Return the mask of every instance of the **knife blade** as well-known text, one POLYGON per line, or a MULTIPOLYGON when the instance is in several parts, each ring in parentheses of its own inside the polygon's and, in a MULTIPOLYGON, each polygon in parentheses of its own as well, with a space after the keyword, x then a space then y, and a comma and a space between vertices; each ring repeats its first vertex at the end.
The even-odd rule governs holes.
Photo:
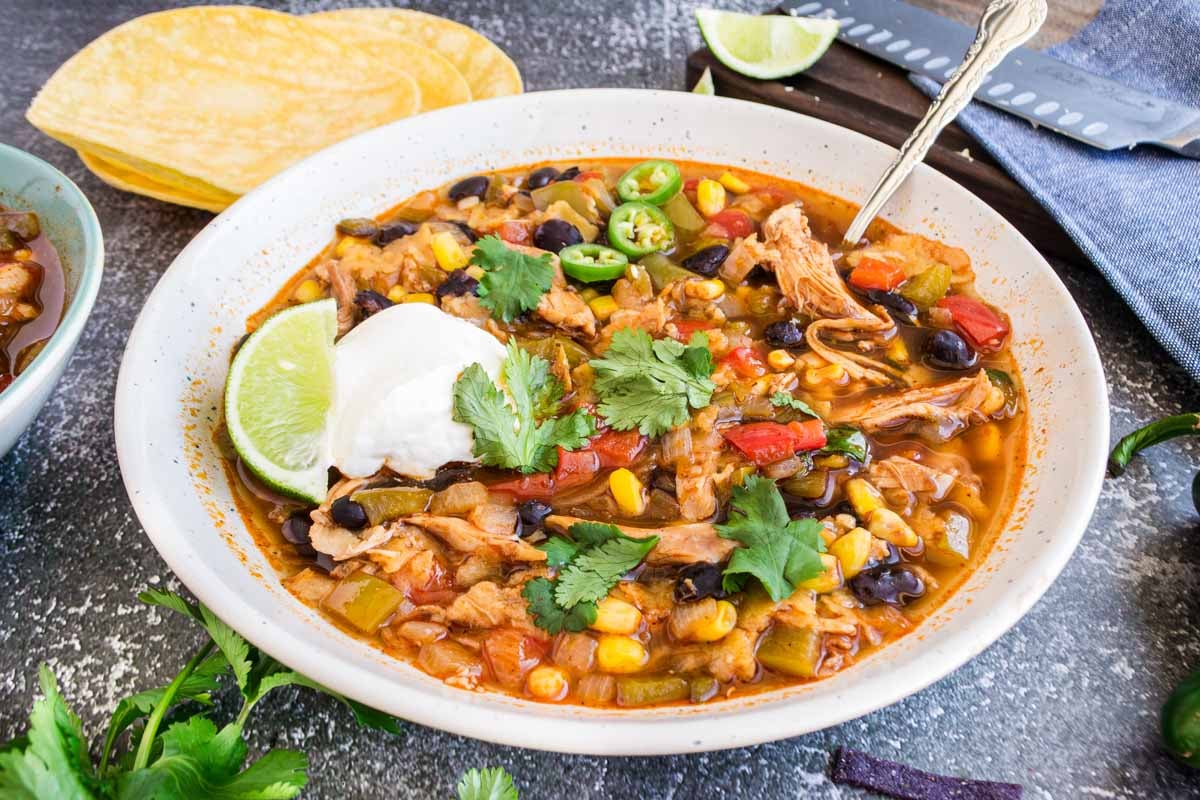
MULTIPOLYGON (((975 99, 1102 150, 1115 150, 1145 144, 1160 147, 1200 160, 1200 109, 1165 100, 1075 67, 1024 46, 1010 54, 993 70, 975 95, 975 99)), ((791 15, 831 18, 840 22, 838 39, 865 52, 940 83, 945 81, 958 65, 976 35, 971 28, 930 11, 895 0, 783 0, 782 9, 791 15)))

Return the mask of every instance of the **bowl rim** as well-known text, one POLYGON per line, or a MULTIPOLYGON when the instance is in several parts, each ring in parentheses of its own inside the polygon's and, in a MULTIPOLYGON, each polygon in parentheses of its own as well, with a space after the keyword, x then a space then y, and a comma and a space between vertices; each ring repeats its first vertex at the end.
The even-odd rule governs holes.
POLYGON ((84 264, 71 264, 69 269, 78 275, 75 291, 69 296, 65 314, 44 348, 33 361, 0 395, 0 420, 6 419, 15 408, 28 401, 55 364, 68 358, 90 316, 101 285, 104 261, 104 244, 102 230, 95 210, 82 190, 60 170, 41 158, 14 146, 0 143, 0 160, 9 158, 24 162, 36 170, 42 171, 57 182, 63 191, 74 199, 84 245, 84 264))
MULTIPOLYGON (((1088 525, 1100 493, 1108 441, 1108 402, 1105 378, 1097 350, 1083 316, 1062 281, 1032 244, 997 212, 965 188, 923 163, 916 170, 953 191, 967 194, 1042 268, 1072 328, 1085 333, 1084 358, 1091 381, 1077 389, 1093 400, 1098 423, 1078 449, 1097 467, 1077 486, 1076 501, 1061 513, 1069 524, 1058 530, 1043 552, 1038 574, 1011 603, 940 640, 938 665, 915 678, 889 683, 887 690, 816 725, 785 713, 798 698, 782 695, 738 708, 718 709, 705 716, 675 715, 649 719, 627 712, 592 719, 539 715, 532 700, 487 706, 469 704, 472 694, 455 690, 464 702, 449 702, 423 687, 383 682, 352 662, 311 656, 304 639, 266 624, 261 614, 229 593, 221 592, 217 572, 196 555, 190 543, 173 534, 173 515, 165 501, 138 490, 139 483, 153 474, 153 465, 142 457, 137 393, 134 384, 138 351, 152 343, 149 311, 174 283, 184 284, 185 273, 175 265, 186 264, 223 233, 238 209, 251 207, 312 163, 353 151, 365 137, 382 137, 414 120, 408 119, 373 129, 331 146, 280 173, 235 203, 182 250, 147 300, 128 340, 118 380, 115 408, 115 437, 123 478, 135 512, 159 553, 185 585, 221 618, 242 620, 239 633, 264 651, 319 682, 364 703, 389 706, 405 719, 460 735, 507 745, 555 752, 623 756, 679 754, 741 747, 782 739, 849 721, 894 703, 940 680, 994 643, 1028 612, 1066 565, 1088 525), (716 723, 726 729, 708 738, 698 735, 697 727, 716 723)), ((476 116, 544 100, 580 102, 599 96, 625 95, 631 102, 691 104, 708 114, 714 105, 742 109, 784 122, 797 117, 861 147, 896 153, 895 149, 849 129, 782 109, 741 100, 661 90, 619 89, 572 89, 496 98, 468 104, 476 116)), ((421 115, 417 118, 448 117, 464 112, 459 105, 421 115)))

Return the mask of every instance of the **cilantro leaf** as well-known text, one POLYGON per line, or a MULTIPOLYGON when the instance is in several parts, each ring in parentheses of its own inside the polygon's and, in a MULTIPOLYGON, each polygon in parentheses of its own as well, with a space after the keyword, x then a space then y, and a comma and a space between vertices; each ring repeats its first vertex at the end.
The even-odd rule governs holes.
POLYGON ((821 452, 828 453, 843 453, 860 462, 866 462, 869 454, 869 443, 862 431, 852 427, 837 427, 827 429, 826 433, 827 441, 821 452))
POLYGON ((622 535, 619 528, 612 524, 586 521, 574 523, 568 530, 572 538, 579 546, 589 548, 599 546, 622 535))
POLYGON ((542 296, 551 288, 554 272, 551 255, 547 253, 534 257, 510 248, 496 236, 488 236, 477 241, 470 262, 485 270, 477 291, 481 304, 491 312, 492 316, 505 322, 511 322, 522 314, 536 308, 542 296))
POLYGON ((786 392, 780 392, 773 394, 770 400, 773 406, 777 407, 793 409, 809 416, 820 419, 820 415, 815 412, 808 404, 801 400, 786 392))
POLYGON ((595 432, 595 419, 582 408, 562 417, 554 417, 562 398, 562 384, 549 372, 549 362, 509 342, 500 374, 508 395, 497 387, 479 364, 472 364, 460 376, 453 389, 453 419, 471 425, 474 432, 474 453, 486 465, 519 470, 526 473, 551 471, 557 464, 557 446, 571 451, 582 447, 595 432))
POLYGON ((535 625, 552 634, 556 634, 564 630, 575 632, 583 631, 596 620, 597 612, 596 604, 587 602, 578 604, 569 609, 564 609, 555 601, 555 583, 545 578, 536 578, 526 583, 521 594, 526 599, 528 611, 534 618, 535 625))
POLYGON ((68 708, 59 691, 55 678, 45 664, 39 666, 39 679, 43 696, 35 702, 29 718, 30 726, 24 746, 16 745, 0 753, 0 796, 17 800, 39 800, 44 797, 59 800, 91 800, 93 788, 97 782, 92 769, 80 719, 68 708))
POLYGON ((610 540, 576 557, 561 573, 556 581, 555 598, 561 607, 570 608, 580 603, 598 601, 604 598, 626 573, 635 568, 647 555, 660 540, 656 535, 639 540, 619 533, 619 538, 610 540))
POLYGON ((479 769, 472 768, 462 775, 456 787, 459 800, 519 800, 519 795, 511 777, 502 767, 479 769))
POLYGON ((402 733, 401 721, 396 718, 346 697, 299 673, 289 669, 269 656, 260 655, 260 661, 270 665, 268 674, 263 675, 256 688, 255 702, 271 690, 291 685, 306 687, 322 693, 345 705, 353 714, 360 727, 382 730, 397 735, 402 733))
POLYGON ((602 358, 589 361, 596 374, 594 387, 600 399, 598 410, 612 428, 619 430, 638 428, 644 435, 657 436, 687 421, 689 410, 702 408, 710 402, 715 386, 709 378, 713 370, 713 359, 707 348, 707 337, 701 332, 694 333, 687 346, 672 339, 653 340, 644 329, 622 328, 614 334, 611 345, 602 358))
POLYGON ((174 610, 198 622, 208 633, 229 664, 239 688, 245 697, 252 667, 250 647, 245 640, 204 606, 190 602, 175 593, 156 590, 147 590, 139 593, 138 598, 144 603, 174 610))
POLYGON ((556 535, 536 547, 547 554, 547 566, 551 568, 557 568, 565 566, 577 555, 579 548, 575 542, 562 536, 556 535))
POLYGON ((743 546, 735 549, 724 573, 726 590, 734 591, 743 587, 746 574, 757 578, 774 601, 778 602, 791 594, 797 583, 818 576, 824 568, 818 555, 824 551, 824 541, 820 535, 822 525, 814 519, 790 520, 781 494, 772 480, 748 475, 743 485, 733 489, 728 523, 716 526, 719 536, 739 541, 743 546))

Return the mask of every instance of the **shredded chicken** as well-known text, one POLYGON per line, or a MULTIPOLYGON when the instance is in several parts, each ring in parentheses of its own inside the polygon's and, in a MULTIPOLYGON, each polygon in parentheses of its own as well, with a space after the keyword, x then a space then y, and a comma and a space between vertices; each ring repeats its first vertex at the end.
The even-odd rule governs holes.
POLYGON ((938 440, 944 440, 954 435, 972 423, 984 421, 988 416, 982 409, 994 389, 985 371, 981 370, 974 375, 938 385, 913 388, 900 392, 873 397, 861 404, 838 408, 832 421, 839 423, 852 423, 870 433, 899 428, 911 422, 920 421, 926 423, 925 430, 938 440))
POLYGON ((769 626, 777 606, 763 593, 756 591, 747 597, 739 609, 737 626, 714 646, 711 652, 709 672, 720 681, 727 682, 734 680, 749 681, 753 679, 758 668, 755 652, 759 637, 769 626))
POLYGON ((730 282, 736 284, 743 281, 756 265, 767 259, 766 247, 758 240, 757 234, 737 240, 720 269, 721 277, 730 282))
POLYGON ((331 292, 337 303, 337 312, 338 334, 343 335, 353 328, 357 320, 358 312, 354 301, 357 293, 357 288, 347 268, 343 267, 340 261, 333 260, 323 263, 322 268, 331 288, 331 292))
MULTIPOLYGON (((622 533, 633 538, 645 538, 656 535, 660 537, 659 543, 650 553, 646 560, 649 565, 676 565, 698 563, 718 563, 727 559, 737 545, 735 541, 720 537, 712 523, 692 523, 684 525, 668 526, 660 528, 643 528, 621 525, 616 526, 622 533)), ((549 529, 564 533, 575 523, 588 521, 577 517, 551 514, 544 522, 549 529)))
POLYGON ((674 460, 676 497, 679 502, 681 517, 687 520, 700 520, 710 518, 717 510, 716 484, 717 460, 725 440, 715 428, 718 412, 718 408, 710 407, 697 413, 686 427, 668 434, 682 439, 685 435, 690 446, 677 448, 681 451, 674 460))
POLYGON ((26 322, 37 317, 39 312, 33 302, 37 286, 36 268, 22 262, 0 264, 0 324, 12 322, 26 322))
POLYGON ((455 316, 478 326, 482 326, 490 317, 490 312, 482 306, 477 296, 470 294, 469 295, 449 296, 443 297, 439 303, 442 310, 455 316))
POLYGON ((505 625, 527 628, 533 627, 526 611, 526 601, 521 595, 521 589, 517 586, 503 587, 492 581, 482 581, 472 585, 468 591, 454 599, 445 612, 446 621, 472 628, 493 628, 505 625))
POLYGON ((978 486, 980 481, 964 458, 950 456, 940 469, 899 455, 873 462, 868 470, 872 484, 881 489, 899 488, 909 492, 927 492, 936 500, 942 500, 958 482, 971 486, 978 486), (953 464, 953 460, 962 464, 953 464))
MULTIPOLYGON (((567 284, 557 255, 550 253, 554 272, 551 289, 542 296, 536 309, 536 313, 540 318, 572 335, 578 335, 589 340, 596 335, 596 319, 591 309, 579 294, 567 284)), ((523 245, 509 244, 511 249, 536 257, 548 253, 538 248, 523 245)))
POLYGON ((359 534, 336 525, 325 511, 315 510, 312 514, 313 523, 310 529, 310 541, 313 548, 328 555, 336 561, 344 561, 379 547, 389 541, 393 534, 387 526, 381 525, 372 526, 359 534))
POLYGON ((406 522, 420 527, 442 539, 453 549, 465 553, 476 553, 482 551, 491 551, 510 561, 540 562, 546 560, 546 554, 516 537, 498 535, 484 530, 464 519, 453 517, 445 517, 419 513, 406 518, 406 522))

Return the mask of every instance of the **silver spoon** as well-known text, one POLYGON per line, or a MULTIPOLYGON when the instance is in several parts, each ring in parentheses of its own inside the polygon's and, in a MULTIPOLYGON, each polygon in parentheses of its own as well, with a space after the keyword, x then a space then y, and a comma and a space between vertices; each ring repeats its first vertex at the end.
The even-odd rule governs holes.
POLYGON ((880 177, 843 237, 843 246, 857 246, 871 222, 916 166, 925 156, 944 127, 950 123, 970 101, 988 74, 1010 52, 1029 40, 1038 30, 1047 16, 1046 0, 991 0, 983 13, 974 42, 965 54, 964 59, 942 88, 925 115, 902 146, 896 158, 880 177))

